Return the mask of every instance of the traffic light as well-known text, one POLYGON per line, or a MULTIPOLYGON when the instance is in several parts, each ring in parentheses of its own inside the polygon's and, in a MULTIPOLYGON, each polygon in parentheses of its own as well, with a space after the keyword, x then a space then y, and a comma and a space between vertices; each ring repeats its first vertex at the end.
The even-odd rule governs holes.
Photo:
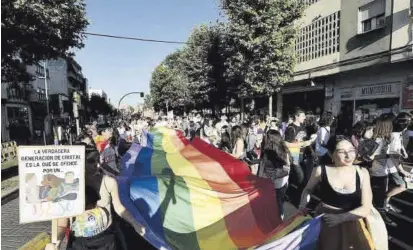
POLYGON ((144 93, 142 91, 140 94, 141 99, 142 98, 144 97, 144 93))

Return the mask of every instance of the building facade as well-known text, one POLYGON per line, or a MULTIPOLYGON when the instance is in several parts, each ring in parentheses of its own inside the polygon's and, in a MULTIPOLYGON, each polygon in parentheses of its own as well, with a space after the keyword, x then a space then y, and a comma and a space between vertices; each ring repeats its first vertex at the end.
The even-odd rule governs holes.
POLYGON ((56 117, 64 119, 74 118, 74 105, 79 106, 77 111, 75 107, 75 113, 78 112, 81 120, 85 120, 87 115, 86 104, 88 97, 88 84, 87 80, 83 75, 81 66, 72 58, 65 59, 61 58, 48 61, 48 66, 50 73, 50 77, 54 83, 50 85, 51 113, 56 117), (76 95, 80 96, 80 100, 78 104, 74 104, 74 96, 76 95))
POLYGON ((313 0, 308 2, 308 6, 303 17, 295 23, 300 30, 295 46, 297 61, 293 80, 285 85, 281 92, 277 94, 277 115, 286 118, 297 106, 317 114, 326 111, 332 112, 335 116, 339 115, 349 117, 351 124, 360 120, 371 120, 383 113, 413 110, 413 55, 412 42, 413 38, 412 29, 412 0, 357 0, 353 1, 339 0, 313 0))
POLYGON ((48 80, 50 81, 50 77, 45 70, 43 62, 39 63, 39 64, 27 66, 27 71, 33 75, 33 81, 26 83, 6 83, 2 82, 1 101, 1 113, 2 117, 1 130, 1 140, 4 141, 14 140, 22 143, 23 140, 28 138, 27 134, 30 133, 30 137, 41 137, 45 126, 44 121, 47 114, 46 109, 46 98, 45 71, 48 80), (20 131, 25 131, 21 133, 20 131))

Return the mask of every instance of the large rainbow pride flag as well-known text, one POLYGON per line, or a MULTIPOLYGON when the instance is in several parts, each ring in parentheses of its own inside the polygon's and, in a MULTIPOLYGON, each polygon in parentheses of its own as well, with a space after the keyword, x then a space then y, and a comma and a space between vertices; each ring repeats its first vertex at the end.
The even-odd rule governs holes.
MULTIPOLYGON (((176 249, 249 249, 260 247, 264 249, 266 245, 271 244, 291 232, 309 222, 311 218, 298 215, 292 218, 288 223, 282 224, 277 206, 273 183, 268 179, 260 178, 251 174, 246 164, 196 138, 191 143, 177 131, 165 128, 158 128, 150 133, 145 132, 142 145, 134 144, 121 160, 121 173, 118 179, 120 198, 122 203, 138 222, 146 227, 145 239, 157 248, 176 249)), ((300 240, 299 244, 310 244, 300 240)), ((318 238, 318 232, 316 237, 312 236, 313 241, 318 238)))

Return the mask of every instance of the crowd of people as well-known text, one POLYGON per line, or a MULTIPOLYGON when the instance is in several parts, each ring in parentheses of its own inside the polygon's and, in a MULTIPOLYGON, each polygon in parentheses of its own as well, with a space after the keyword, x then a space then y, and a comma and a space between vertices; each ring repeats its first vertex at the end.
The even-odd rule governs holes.
MULTIPOLYGON (((142 117, 127 120, 116 120, 110 124, 98 125, 94 123, 86 126, 75 143, 86 146, 86 198, 87 210, 83 216, 93 213, 102 213, 102 221, 88 228, 75 222, 71 224, 73 249, 102 249, 98 246, 112 246, 104 249, 120 249, 113 243, 118 231, 112 210, 130 224, 141 235, 145 233, 145 228, 136 224, 119 200, 118 190, 114 179, 120 171, 120 159, 127 151, 132 143, 140 143, 142 131, 157 127, 167 127, 181 131, 189 140, 198 137, 215 147, 244 162, 249 166, 252 174, 271 179, 274 184, 280 215, 284 216, 284 202, 289 201, 298 208, 314 215, 324 214, 324 223, 319 242, 319 249, 368 249, 366 239, 357 235, 360 230, 359 219, 368 217, 374 207, 380 214, 382 219, 389 223, 395 223, 385 215, 387 211, 401 212, 389 203, 391 198, 411 187, 413 172, 406 172, 403 164, 413 158, 413 126, 412 117, 409 113, 391 114, 383 114, 372 122, 362 121, 356 123, 350 132, 343 133, 337 129, 337 120, 329 113, 322 114, 321 117, 307 115, 303 110, 297 109, 286 122, 273 117, 251 116, 241 121, 239 114, 229 118, 225 115, 216 118, 194 114, 176 118, 160 117, 156 120, 142 117), (315 196, 319 202, 313 202, 315 196)), ((64 228, 68 226, 68 220, 63 220, 60 225, 64 228)))

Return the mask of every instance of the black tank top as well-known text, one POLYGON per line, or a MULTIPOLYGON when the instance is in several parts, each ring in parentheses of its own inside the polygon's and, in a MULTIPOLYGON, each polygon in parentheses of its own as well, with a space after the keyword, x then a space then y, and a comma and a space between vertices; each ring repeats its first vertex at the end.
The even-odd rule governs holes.
POLYGON ((321 165, 322 172, 321 176, 320 195, 321 201, 326 204, 335 207, 340 208, 346 211, 349 211, 358 207, 361 205, 361 195, 360 178, 357 170, 356 173, 356 188, 355 192, 346 194, 340 193, 335 191, 331 186, 328 180, 328 178, 325 165, 321 165))

